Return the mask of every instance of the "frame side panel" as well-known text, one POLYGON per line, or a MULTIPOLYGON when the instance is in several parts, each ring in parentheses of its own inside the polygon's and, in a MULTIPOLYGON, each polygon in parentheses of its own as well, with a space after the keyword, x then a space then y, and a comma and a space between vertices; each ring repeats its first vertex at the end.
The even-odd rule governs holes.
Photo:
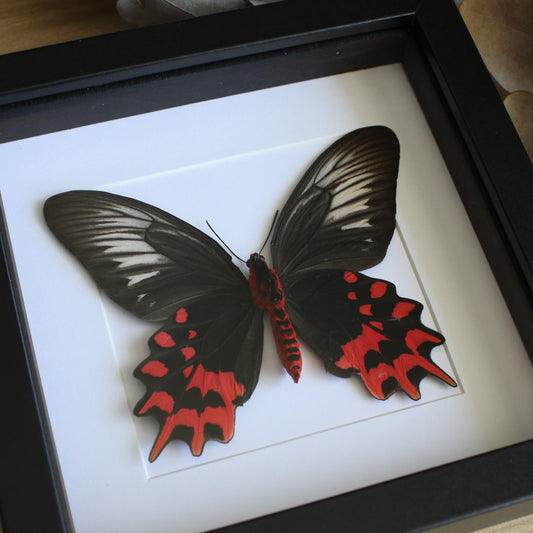
POLYGON ((533 183, 530 178, 533 166, 504 107, 493 83, 461 18, 457 15, 455 5, 445 0, 437 0, 440 5, 437 10, 433 2, 425 1, 417 12, 416 27, 427 47, 426 53, 439 84, 461 130, 465 141, 475 159, 475 164, 494 205, 531 290, 533 290, 533 218, 531 214, 531 199, 533 195, 533 183), (455 35, 450 40, 447 35, 455 35), (476 92, 471 91, 476 86, 476 92))
POLYGON ((4 425, 6 429, 1 442, 2 458, 2 473, 0 487, 1 516, 5 532, 16 531, 40 531, 44 526, 51 531, 65 532, 69 530, 69 517, 64 514, 65 504, 62 496, 61 477, 55 465, 55 455, 52 444, 47 437, 49 431, 44 408, 37 396, 40 390, 31 361, 30 351, 22 333, 25 329, 16 302, 13 289, 16 282, 8 272, 6 266, 11 264, 3 214, 0 211, 0 226, 3 232, 0 241, 2 260, 0 267, 0 298, 4 305, 3 328, 2 372, 0 372, 4 425))
POLYGON ((444 6, 437 22, 431 13, 424 13, 416 25, 413 39, 408 42, 404 66, 445 159, 455 184, 459 191, 473 225, 531 357, 533 353, 533 334, 529 318, 533 310, 533 275, 530 266, 533 256, 533 233, 530 200, 533 196, 533 183, 529 178, 531 174, 531 164, 506 113, 495 88, 479 57, 474 57, 475 48, 464 25, 444 6), (438 40, 435 36, 445 32, 435 30, 436 23, 453 30, 453 46, 448 39, 438 40), (469 91, 469 87, 479 85, 479 78, 484 79, 482 95, 469 91), (465 62, 460 69, 455 59, 461 50, 465 50, 465 62), (499 142, 501 138, 509 139, 507 143, 499 142))

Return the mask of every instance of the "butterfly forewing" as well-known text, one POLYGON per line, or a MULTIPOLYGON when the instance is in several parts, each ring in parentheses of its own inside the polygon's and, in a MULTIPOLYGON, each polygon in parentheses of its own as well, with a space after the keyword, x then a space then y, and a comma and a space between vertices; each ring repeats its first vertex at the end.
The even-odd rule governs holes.
POLYGON ((44 212, 47 223, 56 236, 84 265, 100 287, 117 303, 140 318, 155 321, 163 321, 175 310, 200 296, 223 288, 246 287, 247 281, 219 244, 199 230, 179 219, 153 206, 128 198, 103 192, 89 191, 73 191, 52 197, 45 203, 44 212))
POLYGON ((346 268, 362 270, 373 266, 383 260, 395 226, 395 197, 399 158, 399 145, 396 137, 390 129, 378 126, 356 130, 342 137, 323 152, 311 166, 300 181, 281 212, 274 231, 271 245, 274 267, 281 277, 308 269, 331 268, 346 268))

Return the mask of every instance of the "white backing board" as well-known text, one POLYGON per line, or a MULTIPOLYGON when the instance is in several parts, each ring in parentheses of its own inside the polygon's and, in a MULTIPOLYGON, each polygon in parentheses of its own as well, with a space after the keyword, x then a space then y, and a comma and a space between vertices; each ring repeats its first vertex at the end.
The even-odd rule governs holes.
POLYGON ((273 512, 435 466, 533 437, 533 422, 528 408, 533 402, 533 370, 419 106, 400 65, 392 65, 223 98, 0 145, 0 188, 39 374, 68 499, 76 531, 200 531, 273 512), (282 371, 269 333, 266 337, 261 376, 253 397, 237 410, 235 438, 227 445, 209 441, 202 456, 195 459, 182 442, 171 442, 153 465, 146 460, 156 432, 155 420, 134 418, 130 411, 144 390, 131 371, 147 354, 146 341, 156 328, 135 319, 106 299, 83 270, 48 231, 41 214, 43 201, 53 194, 74 189, 99 189, 133 197, 157 206, 207 231, 206 218, 236 253, 246 257, 262 243, 275 213, 312 160, 337 137, 356 128, 379 124, 393 128, 401 144, 397 223, 398 227, 384 262, 366 273, 395 282, 399 294, 424 302, 423 322, 442 331, 448 342, 431 353, 434 361, 459 382, 456 390, 428 376, 422 383, 419 403, 397 394, 384 403, 371 398, 358 379, 343 380, 326 374, 320 361, 306 351, 302 381, 296 386, 282 371))

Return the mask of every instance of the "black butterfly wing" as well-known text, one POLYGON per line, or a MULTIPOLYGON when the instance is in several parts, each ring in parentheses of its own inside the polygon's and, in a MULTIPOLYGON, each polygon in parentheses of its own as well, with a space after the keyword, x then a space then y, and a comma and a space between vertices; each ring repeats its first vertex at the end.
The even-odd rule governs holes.
POLYGON ((237 302, 233 295, 218 294, 201 298, 179 309, 149 341, 151 355, 140 363, 133 374, 146 385, 146 393, 133 410, 137 416, 152 415, 159 421, 160 429, 149 458, 153 462, 170 440, 179 439, 188 443, 194 456, 200 455, 207 440, 229 441, 233 436, 235 420, 235 408, 247 401, 255 387, 258 378, 263 344, 263 315, 257 308, 248 305, 244 297, 237 302))
POLYGON ((251 395, 256 385, 261 363, 263 332, 262 312, 254 307, 246 279, 219 244, 199 230, 162 210, 135 200, 108 193, 91 191, 72 191, 49 198, 44 207, 45 218, 52 232, 83 264, 101 288, 117 303, 140 318, 166 323, 149 341, 151 355, 136 368, 135 374, 148 389, 133 411, 138 415, 153 415, 161 427, 149 459, 153 462, 169 440, 180 439, 189 444, 193 453, 199 456, 206 440, 215 439, 226 443, 233 435, 235 407, 244 403, 251 395))
POLYGON ((159 322, 166 320, 171 313, 191 300, 220 289, 230 287, 242 288, 247 282, 226 251, 215 241, 193 226, 157 208, 133 199, 99 191, 71 191, 48 198, 44 206, 44 213, 47 224, 62 244, 74 254, 108 296, 121 306, 142 319, 159 322))
POLYGON ((359 374, 374 396, 383 400, 399 388, 415 399, 419 397, 418 384, 427 373, 434 374, 451 385, 456 383, 430 360, 430 349, 444 342, 442 335, 424 326, 420 320, 422 304, 398 296, 392 283, 367 277, 358 272, 378 264, 384 257, 395 227, 395 197, 399 158, 399 144, 393 132, 385 127, 377 126, 354 131, 344 136, 328 148, 309 169, 295 189, 281 213, 273 234, 272 249, 273 258, 286 294, 287 307, 298 335, 325 361, 326 368, 335 375, 346 377, 354 373, 359 374))
POLYGON ((288 309, 296 331, 324 362, 328 371, 340 377, 348 377, 354 374, 360 375, 371 394, 378 399, 385 399, 398 390, 402 390, 413 399, 420 399, 419 384, 425 375, 432 374, 454 387, 456 383, 430 359, 431 349, 443 343, 445 338, 439 333, 423 325, 420 318, 423 307, 419 302, 398 296, 394 285, 387 281, 373 278, 352 271, 330 270, 319 270, 310 274, 295 277, 286 288, 288 309))
POLYGON ((323 152, 311 166, 297 185, 280 214, 271 241, 273 264, 281 278, 311 269, 349 268, 358 271, 369 268, 379 263, 384 257, 395 227, 395 199, 399 157, 399 146, 396 136, 390 129, 380 126, 375 126, 354 131, 342 137, 323 152))

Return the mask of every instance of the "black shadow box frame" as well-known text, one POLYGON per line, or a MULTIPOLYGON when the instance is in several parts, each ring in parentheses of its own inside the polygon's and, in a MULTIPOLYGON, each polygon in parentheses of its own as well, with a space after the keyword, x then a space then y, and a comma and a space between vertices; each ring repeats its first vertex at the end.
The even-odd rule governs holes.
MULTIPOLYGON (((453 2, 445 0, 383 0, 376 2, 287 0, 278 3, 47 47, 0 57, 0 138, 3 142, 263 88, 401 61, 428 121, 530 357, 533 353, 533 218, 530 211, 533 194, 533 169, 453 2)), ((533 497, 533 440, 230 527, 223 531, 324 530, 407 531, 430 528, 528 500, 533 497)), ((2 515, 5 531, 69 531, 71 527, 24 324, 7 241, 2 233, 3 259, 0 288, 3 308, 2 400, 4 419, 2 446, 2 515)))

